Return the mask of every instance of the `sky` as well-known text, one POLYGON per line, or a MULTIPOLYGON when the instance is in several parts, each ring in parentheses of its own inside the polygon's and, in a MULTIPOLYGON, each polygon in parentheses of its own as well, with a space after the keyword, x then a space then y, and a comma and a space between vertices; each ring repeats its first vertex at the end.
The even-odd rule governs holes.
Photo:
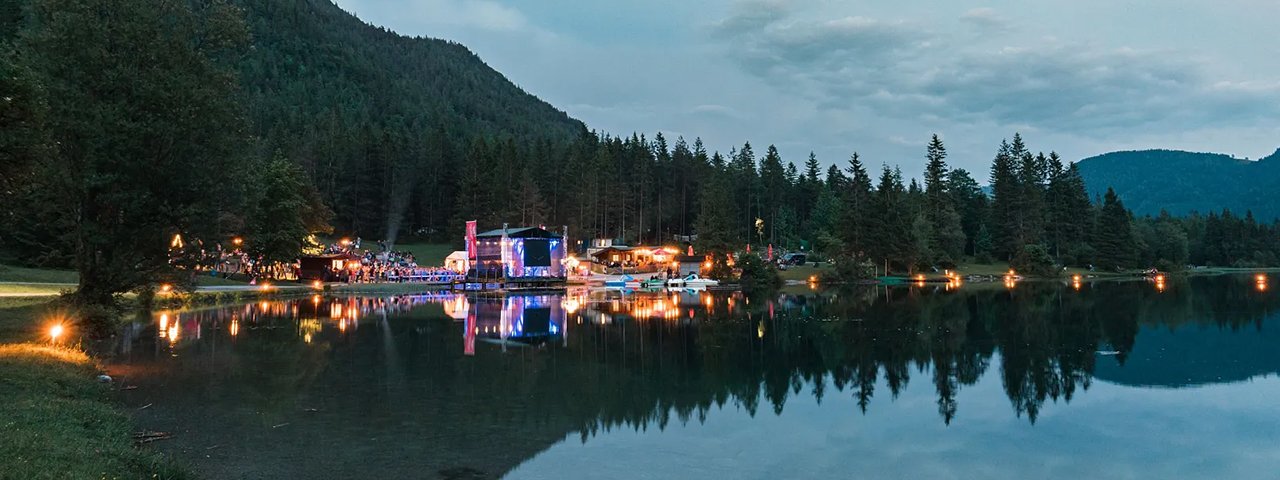
POLYGON ((996 0, 978 3, 950 0, 849 1, 813 0, 648 0, 643 2, 542 0, 335 0, 339 6, 366 21, 406 35, 441 38, 463 43, 514 83, 601 132, 626 135, 663 133, 668 139, 701 137, 709 150, 727 151, 748 141, 757 153, 775 144, 785 160, 801 165, 812 151, 824 165, 844 165, 855 150, 868 166, 900 165, 907 175, 918 176, 923 169, 927 140, 936 132, 948 147, 950 166, 968 169, 983 181, 1000 141, 1019 131, 1033 151, 1055 151, 1072 161, 1111 151, 1162 148, 1223 153, 1256 160, 1280 148, 1280 44, 1270 39, 1280 7, 1274 0, 996 0))

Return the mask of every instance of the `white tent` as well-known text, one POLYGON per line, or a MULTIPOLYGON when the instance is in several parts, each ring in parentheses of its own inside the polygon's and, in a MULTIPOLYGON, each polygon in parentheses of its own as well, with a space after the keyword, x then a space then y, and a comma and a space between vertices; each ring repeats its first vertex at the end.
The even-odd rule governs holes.
POLYGON ((444 265, 445 268, 459 273, 466 273, 470 266, 468 256, 466 251, 454 251, 445 258, 444 265))

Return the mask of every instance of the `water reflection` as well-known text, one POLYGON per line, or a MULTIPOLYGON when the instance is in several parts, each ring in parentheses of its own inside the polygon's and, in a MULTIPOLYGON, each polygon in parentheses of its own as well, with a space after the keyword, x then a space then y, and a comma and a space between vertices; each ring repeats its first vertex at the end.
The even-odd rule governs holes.
MULTIPOLYGON (((876 415, 877 406, 895 402, 914 381, 933 392, 931 406, 915 413, 932 415, 940 425, 951 425, 985 404, 963 394, 985 377, 998 378, 1007 406, 1004 413, 1033 424, 1056 402, 1061 410, 1100 380, 1123 385, 1173 387, 1235 382, 1280 372, 1280 351, 1275 350, 1275 298, 1253 276, 1110 283, 1009 281, 1004 284, 914 284, 892 288, 810 290, 753 297, 734 292, 617 293, 577 290, 555 295, 503 296, 443 293, 371 298, 315 297, 200 310, 161 312, 133 326, 116 366, 131 382, 183 387, 147 390, 145 402, 156 402, 154 422, 180 424, 202 433, 183 449, 285 424, 259 441, 354 442, 374 437, 396 443, 396 451, 418 452, 420 456, 388 457, 387 473, 425 461, 444 470, 486 451, 485 473, 503 473, 569 433, 586 440, 600 432, 622 427, 663 430, 672 422, 704 421, 711 410, 733 405, 753 417, 762 409, 781 415, 795 398, 850 397, 858 410, 843 415, 876 415), (184 417, 181 411, 200 411, 217 421, 184 417), (500 440, 515 444, 500 452, 489 445, 500 440)), ((229 458, 197 461, 214 474, 246 467, 229 458)), ((320 468, 289 473, 333 473, 320 468)), ((364 460, 379 454, 363 449, 364 460)))

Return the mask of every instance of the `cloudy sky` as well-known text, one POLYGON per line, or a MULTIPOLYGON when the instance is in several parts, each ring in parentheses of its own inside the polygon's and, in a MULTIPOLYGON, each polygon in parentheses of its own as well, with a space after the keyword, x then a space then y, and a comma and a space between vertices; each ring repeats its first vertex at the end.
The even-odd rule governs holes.
POLYGON ((999 140, 1020 131, 1034 150, 1055 150, 1072 160, 1121 149, 1166 148, 1219 152, 1255 159, 1273 152, 1280 143, 1280 45, 1271 39, 1280 4, 1273 0, 1033 0, 951 1, 648 0, 641 2, 544 0, 336 0, 340 6, 367 21, 407 35, 443 38, 463 43, 515 83, 598 130, 619 134, 664 132, 669 138, 702 136, 709 149, 726 151, 749 140, 759 153, 769 144, 777 145, 785 159, 799 163, 813 150, 824 164, 843 163, 857 150, 869 164, 901 164, 907 174, 918 175, 930 133, 939 133, 947 144, 953 165, 975 170, 983 180, 999 140))

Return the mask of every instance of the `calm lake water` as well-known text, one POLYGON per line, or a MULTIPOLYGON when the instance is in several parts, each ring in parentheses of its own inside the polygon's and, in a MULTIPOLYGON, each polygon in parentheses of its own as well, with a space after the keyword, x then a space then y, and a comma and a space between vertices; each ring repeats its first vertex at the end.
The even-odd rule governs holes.
POLYGON ((494 296, 431 294, 378 297, 318 297, 199 310, 159 312, 130 326, 109 371, 136 389, 123 392, 141 428, 172 433, 174 438, 152 444, 211 478, 1012 478, 1278 478, 1280 466, 1280 297, 1249 275, 1146 282, 967 284, 955 290, 939 285, 790 292, 752 297, 730 292, 661 294, 571 291, 566 295, 494 296))

